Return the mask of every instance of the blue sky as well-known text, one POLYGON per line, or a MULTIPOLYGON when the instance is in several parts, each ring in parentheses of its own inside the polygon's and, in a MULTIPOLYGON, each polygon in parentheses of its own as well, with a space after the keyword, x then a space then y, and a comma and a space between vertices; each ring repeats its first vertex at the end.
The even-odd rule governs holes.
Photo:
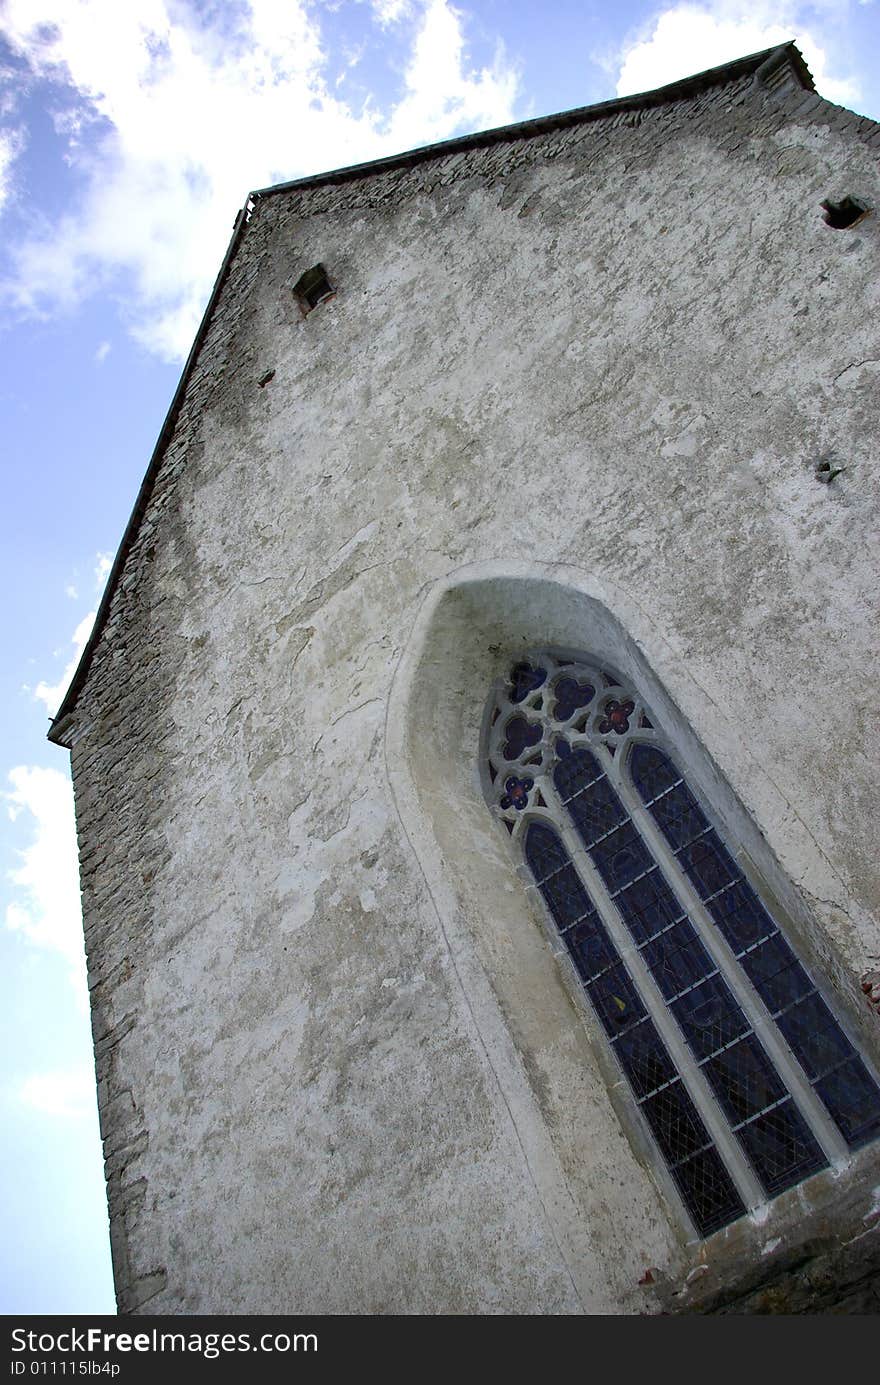
POLYGON ((3 1220, 0 1313, 114 1312, 85 986, 68 756, 45 741, 48 719, 67 686, 238 210, 251 189, 478 129, 647 89, 790 38, 798 40, 823 95, 880 120, 880 0, 674 4, 499 0, 50 0, 0 0, 0 330, 3 482, 0 700, 0 960, 3 978, 1 1091, 3 1220))

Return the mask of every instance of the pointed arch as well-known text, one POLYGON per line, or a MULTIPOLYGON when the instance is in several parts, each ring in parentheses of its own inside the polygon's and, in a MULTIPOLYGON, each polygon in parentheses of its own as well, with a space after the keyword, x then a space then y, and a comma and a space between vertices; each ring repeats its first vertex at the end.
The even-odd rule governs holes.
MULTIPOLYGON (((828 857, 785 798, 735 722, 715 704, 663 636, 658 613, 643 609, 614 583, 569 566, 502 560, 465 566, 428 587, 396 669, 387 711, 385 747, 389 787, 403 829, 422 870, 462 995, 491 1067, 544 1210, 582 1301, 594 1313, 619 1300, 620 1282, 637 1283, 646 1263, 672 1265, 701 1234, 684 1208, 682 1190, 665 1163, 589 1003, 568 948, 543 902, 519 843, 485 809, 493 784, 485 751, 487 688, 501 689, 530 650, 589 651, 594 662, 639 691, 662 725, 675 758, 687 768, 689 787, 738 849, 736 860, 748 878, 779 910, 796 951, 816 973, 832 977, 834 997, 859 992, 855 975, 824 928, 817 928, 792 877, 848 912, 856 953, 873 934, 828 857), (712 756, 719 757, 758 816, 754 818, 712 756), (612 1265, 595 1247, 613 1242, 618 1248, 612 1265)), ((841 1157, 832 1168, 718 1233, 734 1266, 742 1254, 759 1256, 772 1226, 788 1241, 795 1223, 804 1232, 837 1203, 841 1157)), ((852 1160, 859 1187, 869 1188, 871 1149, 852 1160)), ((555 825, 535 796, 520 818, 555 825)), ((506 777, 531 778, 506 761, 495 774, 501 797, 506 777)), ((578 689, 560 686, 575 719, 578 689)), ((768 1196, 756 1185, 746 1204, 753 1207, 768 1196)))

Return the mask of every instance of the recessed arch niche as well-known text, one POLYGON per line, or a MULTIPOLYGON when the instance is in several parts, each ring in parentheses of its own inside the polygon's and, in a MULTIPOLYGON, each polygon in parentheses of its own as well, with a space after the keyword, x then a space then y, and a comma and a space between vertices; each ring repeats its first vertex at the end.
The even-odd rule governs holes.
MULTIPOLYGON (((400 817, 424 874, 467 1008, 504 1099, 545 1209, 574 1276, 587 1276, 587 1297, 616 1296, 637 1265, 628 1263, 627 1244, 671 1268, 693 1242, 654 1158, 626 1120, 627 1095, 580 1013, 535 906, 527 901, 526 874, 485 806, 481 738, 487 697, 519 657, 539 648, 588 654, 636 685, 662 722, 681 764, 730 841, 739 844, 742 868, 782 918, 803 959, 832 984, 847 975, 827 937, 816 929, 782 865, 819 848, 785 809, 780 793, 737 729, 700 688, 651 615, 613 584, 569 566, 497 562, 462 568, 428 591, 395 675, 389 704, 386 742, 387 772, 400 817), (761 824, 747 811, 719 764, 767 810, 761 824), (618 1262, 605 1264, 598 1250, 608 1235, 622 1251, 618 1262)), ((757 1229, 748 1217, 716 1235, 740 1251, 757 1229)), ((785 1220, 798 1197, 796 1189, 774 1203, 773 1218, 785 1220)), ((843 889, 828 866, 831 892, 843 889)))

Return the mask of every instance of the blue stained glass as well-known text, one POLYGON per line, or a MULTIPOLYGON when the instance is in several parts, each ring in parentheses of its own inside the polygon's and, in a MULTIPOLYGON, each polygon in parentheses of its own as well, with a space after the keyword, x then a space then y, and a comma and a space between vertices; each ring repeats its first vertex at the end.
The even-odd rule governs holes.
POLYGON ((547 675, 546 669, 539 667, 534 667, 527 663, 519 663, 512 668, 510 676, 510 699, 514 704, 522 701, 533 691, 540 687, 545 682, 547 675))
POLYGON ((712 1143, 703 1123, 683 1083, 679 1080, 648 1098, 641 1107, 671 1165, 678 1164, 712 1143))
POLYGON ((816 1083, 816 1091, 837 1122, 851 1147, 857 1147, 880 1135, 880 1103, 877 1098, 877 1088, 861 1059, 856 1055, 816 1083))
POLYGON ((701 1235, 706 1237, 743 1215, 746 1210, 714 1146, 709 1146, 673 1169, 673 1175, 686 1204, 690 1206, 701 1235))
POLYGON ((677 1080, 642 1102, 642 1108, 686 1204, 690 1209, 701 1235, 705 1236, 743 1215, 746 1210, 683 1084, 677 1080))
MULTIPOLYGON (((553 777, 555 788, 564 802, 596 781, 604 779, 604 772, 593 754, 582 747, 571 749, 566 746, 568 752, 555 768, 553 777)), ((556 750, 560 753, 566 742, 562 741, 556 750)))
POLYGON ((644 943, 670 925, 685 916, 685 912, 666 882, 659 870, 655 868, 632 882, 620 895, 616 901, 629 930, 637 944, 644 943))
POLYGON ((853 1048, 831 1016, 826 1005, 818 994, 813 993, 778 1017, 778 1024, 792 1048, 797 1054, 809 1077, 814 1080, 823 1076, 832 1068, 855 1056, 853 1048))
POLYGON ((693 986, 715 970, 713 963, 688 920, 684 919, 671 927, 643 947, 642 954, 666 1000, 670 1001, 681 992, 693 986))
MULTIPOLYGON (((643 841, 631 822, 627 821, 620 827, 590 847, 590 854, 607 888, 612 895, 653 868, 654 862, 643 841)), ((583 800, 579 797, 568 805, 577 826, 581 829, 580 817, 583 810, 583 800)))
POLYGON ((591 849, 596 842, 605 838, 626 820, 619 803, 607 781, 603 779, 569 800, 567 806, 585 846, 591 849))
POLYGON ((644 802, 649 803, 660 794, 667 791, 680 780, 681 776, 668 757, 654 745, 639 743, 633 746, 630 757, 630 771, 635 786, 644 802))
POLYGON ((585 916, 594 912, 588 897, 573 865, 568 864, 541 883, 541 890, 560 931, 564 931, 573 924, 585 916))
MULTIPOLYGON (((568 799, 567 807, 599 873, 633 937, 641 944, 641 954, 731 1124, 754 1123, 757 1128, 739 1141, 767 1192, 779 1191, 824 1164, 823 1155, 751 1030, 747 1019, 687 916, 683 914, 647 847, 606 778, 595 778, 594 767, 583 761, 581 772, 586 782, 568 799), (792 1108, 765 1131, 767 1108, 785 1101, 792 1108), (646 937, 645 910, 653 921, 665 916, 667 926, 646 937), (598 833, 598 825, 623 818, 623 822, 603 834, 598 833)), ((704 896, 717 890, 719 877, 728 884, 733 877, 726 868, 730 859, 707 827, 703 813, 673 770, 661 775, 654 759, 654 780, 669 784, 650 809, 700 885, 704 896)), ((778 989, 797 984, 797 963, 780 938, 777 950, 756 956, 753 970, 778 989)), ((631 1014, 628 1007, 619 1022, 631 1014)))
POLYGON ((672 1175, 701 1235, 706 1236, 744 1215, 746 1209, 696 1109, 651 1021, 646 1019, 614 1040, 614 1047, 672 1175))
POLYGON ((787 1091, 757 1040, 750 1034, 708 1060, 703 1069, 732 1125, 736 1126, 788 1096, 787 1091))
POLYGON ((518 715, 511 718, 505 729, 506 740, 503 750, 504 758, 508 761, 518 759, 526 750, 539 744, 542 738, 542 728, 540 724, 531 724, 523 717, 518 715))
POLYGON ((655 819, 674 849, 685 846, 703 833, 709 825, 701 809, 685 784, 682 782, 672 787, 656 803, 655 819))
POLYGON ((626 1072, 637 1097, 642 1099, 669 1083, 678 1080, 678 1073, 652 1022, 648 1019, 615 1038, 614 1050, 626 1072))
POLYGON ((547 824, 532 822, 525 833, 525 857, 576 966, 586 990, 700 1234, 705 1236, 743 1215, 746 1210, 676 1070, 672 1060, 645 1008, 619 955, 576 872, 558 835, 547 824))
POLYGON ((755 1036, 748 1034, 740 1040, 723 1049, 703 1064, 703 1070, 747 1157, 768 1194, 774 1195, 826 1165, 827 1160, 755 1036))
POLYGON ((595 912, 591 901, 561 841, 552 829, 540 823, 533 823, 528 828, 525 847, 526 860, 561 933, 579 920, 595 912))
POLYGON ((557 680, 554 689, 555 697, 554 716, 557 721, 567 721, 576 710, 587 707, 595 696, 595 687, 589 683, 580 684, 576 679, 564 677, 557 680))
POLYGON ((740 873, 714 831, 710 829, 706 834, 679 850, 677 858, 694 885, 701 899, 706 900, 724 887, 738 879, 740 873))
POLYGON ((761 1169, 762 1181, 768 1193, 773 1195, 783 1191, 794 1183, 825 1167, 827 1163, 817 1143, 807 1128, 799 1112, 790 1098, 786 1102, 762 1114, 741 1128, 737 1134, 753 1165, 761 1169))
POLYGON ((569 863, 569 856, 558 835, 551 827, 538 823, 532 823, 528 830, 525 851, 527 862, 538 884, 552 873, 569 863))
POLYGON ((585 983, 590 981, 618 960, 618 956, 597 916, 594 912, 591 916, 577 923, 566 932, 565 940, 580 976, 585 983))
MULTIPOLYGON (((822 1150, 679 900, 680 887, 665 856, 661 870, 592 750, 557 736, 553 782, 594 865, 753 1170, 772 1196, 826 1165, 822 1150)), ((638 742, 629 751, 628 767, 634 786, 683 871, 848 1143, 854 1147, 880 1135, 880 1090, 668 755, 655 743, 638 742)), ((557 833, 547 823, 531 822, 525 833, 525 857, 607 1036, 698 1228, 704 1236, 742 1215, 746 1210, 585 884, 557 833)), ((569 665, 571 673, 550 680, 551 695, 534 706, 542 722, 515 715, 508 724, 502 754, 517 758, 541 742, 551 714, 566 721, 595 700, 594 676, 569 665)), ((511 698, 520 702, 548 680, 547 669, 522 663, 511 674, 511 698)), ((605 704, 600 734, 622 733, 637 704, 631 699, 605 704)), ((642 714, 638 726, 651 726, 642 714)))
POLYGON ((609 1036, 613 1038, 644 1018, 646 1013, 633 983, 623 964, 618 965, 605 971, 587 986, 589 996, 609 1036))
POLYGON ((688 1043, 698 1060, 709 1057, 749 1031, 748 1022, 721 977, 711 977, 681 996, 671 1007, 688 1043))
POLYGON ((777 931, 775 924, 745 881, 739 879, 711 902, 710 911, 722 934, 735 954, 739 954, 762 939, 777 931))
POLYGON ((778 932, 741 957, 743 967, 771 1014, 775 1014, 814 990, 810 979, 782 936, 778 932))

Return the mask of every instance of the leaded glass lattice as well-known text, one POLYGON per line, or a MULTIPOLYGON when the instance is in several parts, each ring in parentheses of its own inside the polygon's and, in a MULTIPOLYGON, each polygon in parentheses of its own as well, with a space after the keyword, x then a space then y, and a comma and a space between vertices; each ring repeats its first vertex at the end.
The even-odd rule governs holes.
POLYGON ((827 1165, 831 1158, 880 1135, 880 1088, 669 754, 659 722, 637 693, 606 669, 546 652, 516 664, 488 708, 485 742, 490 800, 522 857, 690 1217, 704 1237, 827 1165))

